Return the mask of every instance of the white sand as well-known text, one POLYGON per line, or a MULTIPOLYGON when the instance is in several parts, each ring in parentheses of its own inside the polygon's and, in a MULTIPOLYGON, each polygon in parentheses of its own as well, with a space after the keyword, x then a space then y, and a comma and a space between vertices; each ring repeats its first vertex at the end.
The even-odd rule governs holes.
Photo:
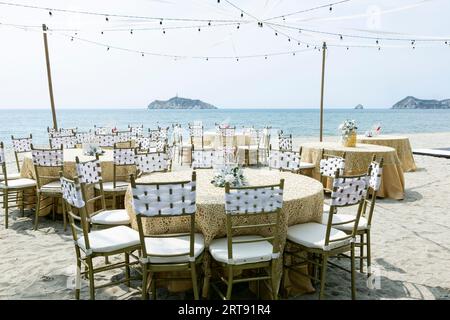
MULTIPOLYGON (((374 222, 372 234, 373 264, 379 269, 381 289, 372 290, 367 287, 365 277, 359 273, 357 283, 357 298, 362 299, 450 299, 450 220, 448 216, 450 209, 450 160, 446 159, 420 156, 415 156, 419 171, 405 174, 406 186, 406 196, 403 201, 379 200, 374 217, 374 222)), ((62 230, 62 222, 48 219, 41 219, 40 230, 32 231, 31 212, 26 212, 25 217, 20 217, 20 212, 13 212, 10 218, 10 229, 4 230, 4 213, 0 210, 0 299, 73 299, 73 292, 66 284, 74 274, 75 256, 71 234, 62 230)), ((334 269, 329 269, 326 296, 330 299, 350 299, 350 279, 347 273, 334 269)), ((450 133, 409 135, 413 148, 450 147, 450 133)), ((139 298, 139 292, 124 286, 116 286, 106 289, 97 291, 97 299, 122 299, 139 298)), ((97 278, 109 280, 112 276, 123 277, 122 271, 113 271, 97 278)), ((162 292, 163 298, 183 298, 183 295, 170 294, 162 292)), ((298 299, 317 299, 315 294, 299 296, 298 299)), ((307 139, 297 138, 295 144, 318 139, 307 139)), ((85 288, 82 293, 84 299, 88 294, 85 288)), ((327 140, 337 138, 328 136, 327 140)), ((238 296, 246 296, 242 293, 238 296)))

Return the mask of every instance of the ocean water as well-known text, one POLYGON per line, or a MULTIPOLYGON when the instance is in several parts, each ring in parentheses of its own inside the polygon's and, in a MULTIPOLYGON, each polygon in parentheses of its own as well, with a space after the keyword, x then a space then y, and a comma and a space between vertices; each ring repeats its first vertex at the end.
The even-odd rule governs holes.
MULTIPOLYGON (((213 128, 215 123, 228 122, 238 127, 249 126, 261 127, 268 125, 275 129, 282 129, 287 133, 291 133, 295 136, 319 136, 319 109, 228 109, 206 110, 157 110, 135 109, 59 109, 57 113, 59 127, 68 128, 78 127, 82 131, 93 128, 94 124, 101 126, 112 126, 124 130, 128 124, 143 124, 145 128, 154 128, 158 125, 164 126, 173 123, 180 123, 184 125, 192 121, 201 120, 206 128, 213 128)), ((357 121, 360 134, 370 129, 376 122, 381 124, 383 133, 407 133, 440 132, 450 131, 450 110, 407 110, 373 109, 358 110, 352 109, 325 109, 324 116, 324 135, 338 135, 338 125, 346 119, 353 119, 357 121)), ((35 144, 48 144, 46 127, 52 126, 52 119, 50 110, 0 109, 0 141, 4 141, 6 145, 10 145, 11 135, 22 137, 32 132, 35 144)))

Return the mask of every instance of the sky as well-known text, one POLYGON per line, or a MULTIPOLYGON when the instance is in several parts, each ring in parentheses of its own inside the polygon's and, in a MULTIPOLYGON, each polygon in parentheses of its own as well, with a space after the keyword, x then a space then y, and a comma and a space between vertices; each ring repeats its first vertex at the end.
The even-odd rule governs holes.
POLYGON ((19 108, 48 108, 50 104, 41 24, 45 23, 51 30, 48 36, 56 108, 144 108, 155 99, 166 100, 176 95, 201 100, 223 108, 316 108, 320 102, 322 53, 312 48, 326 40, 329 46, 326 56, 325 83, 325 108, 353 107, 360 103, 367 108, 389 107, 409 95, 424 99, 450 99, 450 46, 441 41, 416 42, 413 50, 412 39, 448 39, 450 44, 450 0, 354 0, 328 7, 290 15, 292 13, 331 3, 338 0, 223 0, 219 3, 215 0, 98 0, 94 1, 42 0, 8 0, 13 3, 52 8, 104 13, 112 16, 98 15, 71 14, 55 11, 41 10, 0 5, 0 109, 19 108), (114 17, 113 14, 151 17, 200 19, 206 22, 151 20, 132 17, 114 17), (351 35, 362 35, 376 38, 397 37, 406 41, 379 40, 352 38, 351 35), (151 53, 180 56, 212 57, 199 59, 151 56, 151 53), (219 27, 214 20, 242 21, 237 29, 237 23, 219 27), (113 47, 131 49, 137 52, 118 50, 113 47), (242 58, 248 55, 261 55, 256 58, 242 58), (11 25, 27 25, 25 30, 11 25), (262 28, 258 26, 257 21, 265 21, 262 28), (287 54, 278 56, 270 55, 279 52, 287 54), (88 43, 86 39, 106 46, 88 43), (231 59, 213 59, 219 56, 231 59), (213 19, 212 26, 206 24, 213 19))

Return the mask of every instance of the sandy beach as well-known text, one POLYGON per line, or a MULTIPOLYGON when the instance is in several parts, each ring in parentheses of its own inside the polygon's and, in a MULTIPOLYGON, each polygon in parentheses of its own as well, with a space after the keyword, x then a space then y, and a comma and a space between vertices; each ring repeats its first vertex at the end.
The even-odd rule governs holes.
MULTIPOLYGON (((406 188, 405 200, 400 201, 385 199, 378 200, 372 230, 373 264, 379 276, 379 287, 375 289, 368 289, 365 275, 358 274, 357 285, 357 299, 450 299, 450 274, 447 269, 450 264, 450 220, 447 215, 450 207, 450 199, 448 192, 450 185, 450 159, 421 156, 414 156, 419 170, 405 174, 406 188)), ((32 231, 32 212, 26 212, 23 218, 17 210, 10 215, 10 228, 5 231, 3 211, 0 211, 0 299, 73 299, 74 295, 70 285, 75 273, 75 254, 70 231, 64 232, 61 221, 54 222, 50 219, 41 219, 39 231, 32 231)), ((326 299, 350 299, 350 275, 336 269, 329 269, 326 294, 326 299)), ((450 132, 446 133, 422 134, 407 135, 410 139, 413 148, 423 148, 450 147, 450 132)), ((97 291, 97 299, 140 299, 139 291, 124 286, 117 286, 97 291)), ((121 271, 114 271, 98 278, 108 280, 112 277, 123 277, 121 271)), ((173 294, 163 291, 160 296, 167 298, 182 299, 184 294, 173 294)), ((302 142, 317 141, 317 138, 295 138, 295 145, 299 146, 302 142)), ((292 298, 301 299, 318 299, 316 294, 308 294, 292 298)), ((82 290, 82 298, 88 298, 87 287, 82 290)), ((326 140, 336 140, 336 137, 327 137, 326 140)))

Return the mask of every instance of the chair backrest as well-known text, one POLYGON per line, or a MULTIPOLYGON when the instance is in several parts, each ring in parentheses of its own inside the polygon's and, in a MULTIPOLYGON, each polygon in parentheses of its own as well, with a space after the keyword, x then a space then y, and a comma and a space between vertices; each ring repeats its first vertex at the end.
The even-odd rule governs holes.
POLYGON ((158 129, 149 129, 149 135, 151 142, 156 142, 160 140, 161 134, 160 130, 158 129))
POLYGON ((371 163, 368 169, 368 175, 369 179, 367 196, 365 201, 362 215, 367 218, 367 227, 370 228, 371 226, 374 211, 377 197, 377 193, 381 187, 383 171, 384 160, 382 157, 378 163, 375 154, 371 163))
POLYGON ((65 208, 68 215, 73 238, 76 244, 81 235, 84 239, 84 241, 87 255, 92 254, 89 238, 90 228, 89 218, 86 207, 87 202, 84 197, 83 186, 79 181, 77 177, 73 180, 68 179, 63 177, 60 171, 60 179, 63 199, 65 208), (77 213, 74 212, 73 208, 77 209, 77 213))
POLYGON ((281 152, 277 150, 274 150, 270 149, 268 155, 268 162, 267 162, 270 169, 281 169, 280 156, 281 152))
POLYGON ((170 160, 168 154, 164 153, 157 152, 155 153, 139 153, 135 155, 136 161, 137 171, 139 176, 155 172, 165 172, 170 170, 170 160))
POLYGON ((278 141, 279 147, 277 148, 281 151, 292 151, 293 145, 292 134, 286 134, 280 133, 278 137, 278 141))
POLYGON ((291 151, 279 151, 279 162, 280 170, 293 172, 297 174, 300 170, 301 160, 301 156, 299 152, 291 151))
POLYGON ((233 244, 242 243, 255 243, 263 241, 270 241, 273 246, 273 250, 272 259, 278 258, 279 254, 279 249, 278 228, 280 221, 280 214, 283 204, 283 197, 284 179, 281 179, 279 184, 264 186, 252 186, 237 188, 231 188, 228 182, 225 185, 225 204, 228 251, 228 259, 233 262, 233 244), (247 228, 258 229, 258 233, 263 230, 270 234, 268 236, 242 240, 232 240, 235 232, 247 228), (271 221, 263 220, 263 222, 257 223, 242 222, 248 220, 257 215, 265 215, 269 217, 271 221), (245 220, 239 219, 240 222, 235 222, 236 218, 241 218, 245 216, 245 220))
POLYGON ((356 236, 359 222, 366 198, 368 187, 368 175, 366 174, 353 176, 341 176, 337 170, 333 182, 333 187, 331 197, 331 204, 327 224, 327 228, 325 240, 325 249, 328 250, 341 246, 348 245, 356 236), (343 222, 333 223, 333 217, 337 212, 338 208, 351 206, 357 206, 357 212, 354 218, 343 222), (331 232, 331 228, 344 224, 353 224, 352 233, 346 236, 330 239, 331 232))
POLYGON ((219 133, 220 145, 223 147, 231 146, 235 146, 236 138, 236 127, 234 126, 230 126, 227 125, 223 126, 219 126, 218 129, 219 133))
POLYGON ((132 140, 133 135, 130 129, 126 131, 117 131, 116 134, 116 143, 121 142, 128 142, 132 140))
POLYGON ((116 144, 113 151, 113 185, 115 189, 117 181, 121 180, 121 178, 126 178, 122 180, 127 180, 129 176, 129 173, 123 174, 119 174, 118 167, 125 167, 136 166, 136 161, 135 157, 136 153, 136 148, 118 148, 116 144))
POLYGON ((82 186, 83 197, 87 203, 94 202, 94 208, 100 207, 99 209, 88 216, 92 216, 106 210, 106 201, 104 193, 103 184, 101 165, 98 154, 95 155, 95 160, 92 160, 84 162, 80 162, 78 155, 75 159, 76 165, 76 169, 77 177, 82 186), (85 190, 86 186, 90 185, 97 185, 99 189, 99 194, 89 199, 89 194, 85 190), (96 202, 100 202, 100 206, 97 205, 96 202))
POLYGON ((78 132, 75 134, 76 138, 77 144, 90 143, 94 143, 96 139, 95 138, 95 134, 91 133, 93 132, 87 131, 89 132, 78 132))
POLYGON ((50 148, 60 148, 62 145, 62 148, 67 149, 71 149, 76 148, 77 144, 77 137, 74 135, 69 136, 49 137, 50 148))
POLYGON ((215 151, 211 149, 207 150, 201 149, 194 149, 194 145, 193 144, 191 149, 192 153, 192 158, 191 167, 194 169, 200 169, 213 168, 214 165, 216 160, 216 155, 215 151))
POLYGON ((102 180, 102 174, 101 165, 98 154, 95 155, 96 159, 84 162, 80 162, 78 155, 75 159, 76 163, 76 168, 77 176, 80 182, 88 185, 100 183, 102 180))
POLYGON ((110 127, 103 127, 94 125, 94 133, 97 135, 102 135, 111 134, 112 132, 112 128, 110 127))
POLYGON ((137 137, 141 137, 143 135, 143 131, 144 131, 143 125, 128 125, 129 130, 130 129, 132 136, 137 137))
POLYGON ((63 162, 63 149, 41 149, 35 148, 31 145, 32 158, 34 167, 35 168, 37 187, 40 188, 44 184, 52 181, 59 180, 58 172, 63 170, 64 163, 63 162))
POLYGON ((147 137, 141 136, 136 138, 136 144, 139 150, 144 151, 146 151, 150 150, 151 145, 151 141, 150 137, 147 137))
POLYGON ((321 159, 320 162, 320 173, 321 177, 334 177, 337 171, 338 172, 342 175, 344 174, 345 166, 345 159, 341 157, 329 157, 325 159, 321 159))
POLYGON ((204 127, 201 125, 189 125, 189 130, 190 142, 192 146, 195 146, 198 141, 200 142, 200 148, 204 148, 204 127))
POLYGON ((101 147, 113 147, 116 142, 117 136, 114 134, 96 134, 96 141, 99 145, 101 147))
POLYGON ((158 129, 160 133, 160 138, 167 139, 168 139, 169 135, 169 127, 158 127, 158 129))
POLYGON ((17 169, 20 173, 21 165, 20 161, 21 155, 20 157, 21 154, 31 152, 32 139, 32 135, 30 133, 29 137, 21 138, 16 138, 13 136, 11 136, 13 148, 14 151, 17 168, 17 169))
MULTIPOLYGON (((136 219, 140 236, 143 257, 142 262, 149 262, 148 247, 146 246, 142 220, 146 218, 151 219, 169 219, 173 217, 187 216, 190 220, 190 232, 174 234, 170 236, 190 236, 190 242, 189 251, 181 252, 174 255, 167 256, 188 256, 190 261, 195 261, 194 249, 195 239, 195 224, 196 202, 196 174, 194 170, 191 181, 186 181, 159 183, 137 183, 133 175, 131 177, 131 181, 133 200, 133 207, 136 215, 136 219)), ((158 237, 158 235, 152 235, 152 237, 158 237)), ((165 235, 159 235, 159 237, 165 237, 165 235)))

